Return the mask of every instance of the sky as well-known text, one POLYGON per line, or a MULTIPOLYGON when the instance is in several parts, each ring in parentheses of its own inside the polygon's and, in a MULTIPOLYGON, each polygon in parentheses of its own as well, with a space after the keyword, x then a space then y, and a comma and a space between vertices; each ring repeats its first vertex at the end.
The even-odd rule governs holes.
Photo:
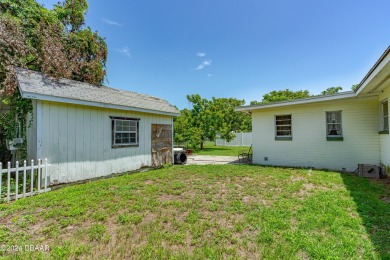
MULTIPOLYGON (((108 45, 107 80, 104 85, 150 95, 162 98, 181 109, 191 107, 185 96, 191 94, 200 94, 203 98, 222 97, 243 99, 248 103, 253 100, 261 101, 263 95, 273 90, 280 90, 288 88, 292 90, 309 90, 311 94, 317 94, 329 87, 342 86, 344 91, 349 91, 352 85, 360 82, 390 43, 390 14, 390 0, 329 0, 325 1, 305 0, 200 0, 193 1, 177 0, 124 0, 96 1, 90 0, 88 12, 86 16, 86 24, 105 38, 108 45)), ((37 0, 49 9, 59 0, 37 0)))

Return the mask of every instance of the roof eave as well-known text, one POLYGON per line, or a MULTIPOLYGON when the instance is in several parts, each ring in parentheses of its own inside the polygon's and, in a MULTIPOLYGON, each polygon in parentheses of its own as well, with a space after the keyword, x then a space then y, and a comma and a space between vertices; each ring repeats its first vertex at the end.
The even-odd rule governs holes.
POLYGON ((295 105, 308 104, 320 102, 336 100, 343 99, 352 98, 356 97, 356 96, 355 92, 349 91, 351 92, 345 92, 339 93, 335 95, 317 96, 309 98, 303 99, 298 99, 289 101, 277 102, 270 103, 258 105, 244 106, 239 107, 235 108, 235 111, 242 112, 270 108, 283 107, 295 105))
POLYGON ((135 107, 125 106, 118 105, 105 103, 89 101, 73 99, 69 98, 60 97, 45 95, 35 93, 27 92, 23 92, 19 86, 19 89, 22 97, 30 99, 50 101, 55 102, 73 104, 78 105, 82 105, 96 107, 100 107, 121 110, 132 111, 155 114, 171 116, 180 116, 180 113, 169 112, 135 107))
POLYGON ((358 95, 360 94, 368 83, 380 70, 376 70, 380 65, 386 58, 390 53, 390 46, 388 46, 388 47, 384 52, 373 66, 365 76, 359 84, 355 91, 357 94, 358 95))

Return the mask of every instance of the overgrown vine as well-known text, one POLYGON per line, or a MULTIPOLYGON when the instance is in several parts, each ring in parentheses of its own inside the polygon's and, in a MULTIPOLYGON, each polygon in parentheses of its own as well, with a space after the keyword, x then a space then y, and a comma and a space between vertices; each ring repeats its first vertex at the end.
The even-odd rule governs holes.
POLYGON ((25 159, 27 156, 27 137, 26 139, 27 128, 32 124, 32 117, 29 121, 27 118, 28 114, 32 112, 33 108, 31 100, 22 98, 19 92, 17 91, 10 97, 4 100, 2 102, 10 107, 10 111, 0 118, 0 127, 2 131, 3 146, 7 144, 5 143, 11 141, 15 138, 22 138, 24 142, 16 145, 18 149, 18 159, 25 159))

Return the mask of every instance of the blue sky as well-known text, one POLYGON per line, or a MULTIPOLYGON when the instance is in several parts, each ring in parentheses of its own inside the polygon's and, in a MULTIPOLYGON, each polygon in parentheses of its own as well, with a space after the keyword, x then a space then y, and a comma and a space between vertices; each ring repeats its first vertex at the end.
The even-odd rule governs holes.
MULTIPOLYGON (((294 90, 308 89, 312 94, 318 94, 330 86, 342 86, 344 90, 349 90, 352 85, 360 82, 364 76, 390 43, 390 14, 390 0, 351 1, 273 0, 266 1, 260 0, 198 0, 194 1, 174 0, 111 0, 109 1, 90 1, 86 24, 106 38, 109 51, 107 67, 108 79, 106 85, 164 98, 181 109, 189 106, 185 95, 197 93, 206 98, 217 97, 233 97, 244 100, 248 103, 252 100, 262 100, 262 95, 271 91, 288 88, 294 90)), ((38 0, 50 9, 57 0, 38 0)))

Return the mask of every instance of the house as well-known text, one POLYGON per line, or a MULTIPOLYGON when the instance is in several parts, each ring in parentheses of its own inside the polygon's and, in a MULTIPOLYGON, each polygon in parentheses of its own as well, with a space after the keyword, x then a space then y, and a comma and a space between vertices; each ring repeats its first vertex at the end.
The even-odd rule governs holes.
POLYGON ((370 164, 390 166, 390 148, 388 99, 390 99, 390 46, 383 54, 363 79, 355 91, 339 93, 331 95, 316 96, 308 98, 288 101, 238 107, 236 111, 248 112, 252 113, 253 143, 253 160, 254 164, 303 167, 310 167, 352 171, 356 170, 359 164, 370 164))
POLYGON ((71 182, 139 169, 144 166, 155 166, 172 162, 172 151, 173 117, 179 115, 179 111, 165 100, 150 96, 103 86, 97 86, 72 80, 51 78, 41 73, 17 68, 17 81, 21 96, 32 100, 33 110, 30 116, 31 125, 27 130, 27 147, 28 159, 42 159, 47 158, 50 165, 50 183, 62 183, 71 182))

